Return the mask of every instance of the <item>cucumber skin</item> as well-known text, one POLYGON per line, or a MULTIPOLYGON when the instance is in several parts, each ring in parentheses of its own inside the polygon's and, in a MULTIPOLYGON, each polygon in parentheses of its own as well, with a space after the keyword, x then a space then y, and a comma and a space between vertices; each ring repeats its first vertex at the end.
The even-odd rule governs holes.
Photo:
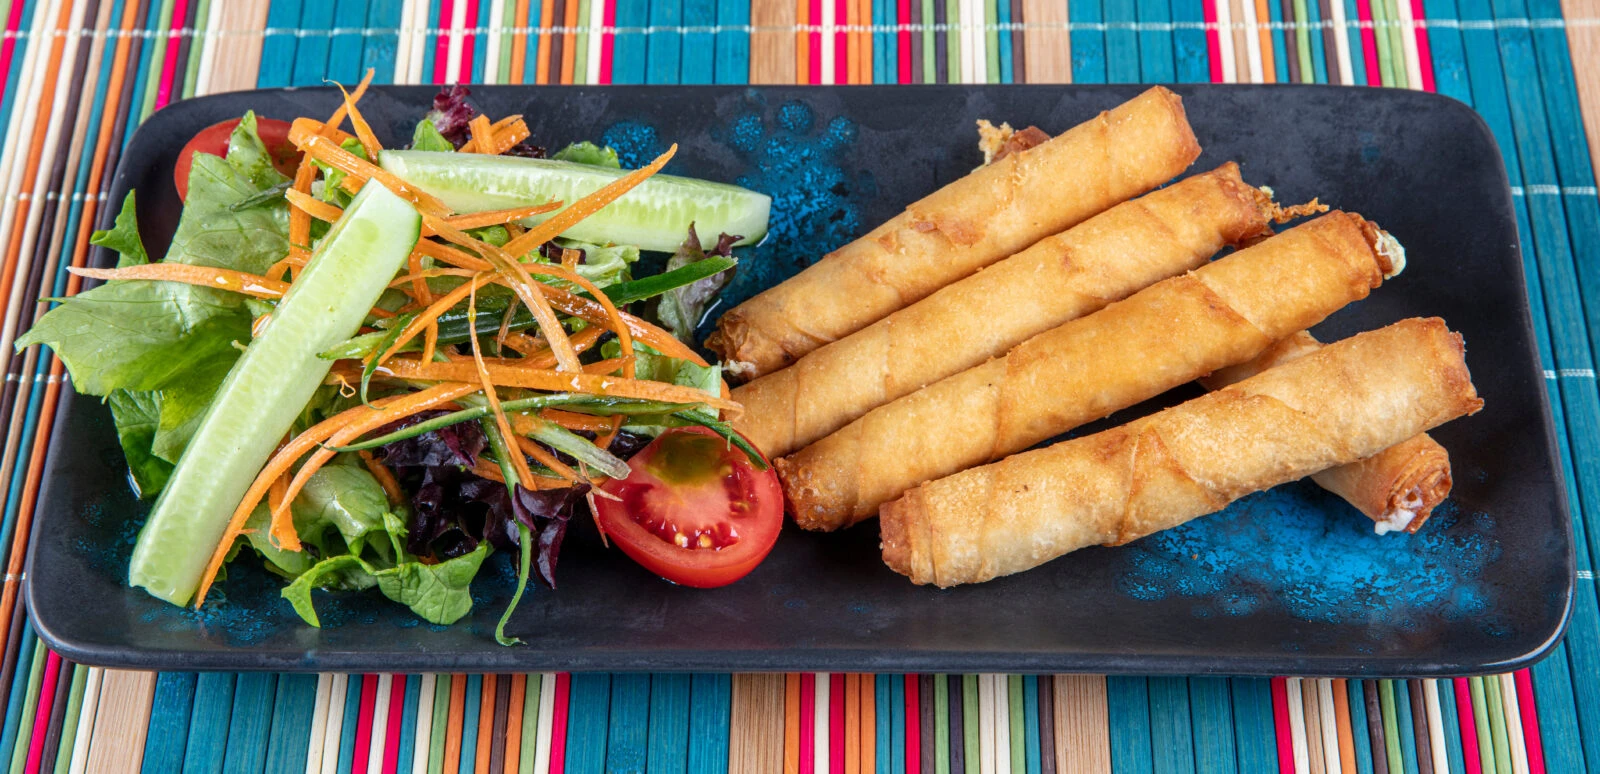
POLYGON ((323 241, 266 326, 229 373, 141 531, 130 562, 129 583, 175 605, 187 605, 240 500, 333 364, 316 354, 352 336, 391 278, 403 267, 420 234, 421 217, 409 203, 377 184, 366 185, 323 241), (341 250, 340 238, 350 238, 341 250))
MULTIPOLYGON (((689 224, 694 223, 705 250, 715 246, 720 233, 742 235, 736 246, 758 243, 767 233, 771 199, 766 195, 733 185, 659 173, 561 234, 569 238, 598 243, 633 244, 645 250, 672 253, 683 243, 689 224), (680 207, 649 205, 651 199, 680 207)), ((442 152, 410 151, 382 151, 378 159, 381 167, 438 198, 457 212, 468 213, 530 205, 562 197, 568 204, 625 175, 627 171, 557 160, 498 157, 442 152), (453 176, 503 175, 510 184, 496 191, 467 188, 471 181, 450 181, 453 176), (539 195, 537 185, 517 185, 543 174, 555 182, 545 188, 556 191, 555 195, 539 195)), ((522 220, 523 225, 532 226, 555 215, 551 213, 522 220)))

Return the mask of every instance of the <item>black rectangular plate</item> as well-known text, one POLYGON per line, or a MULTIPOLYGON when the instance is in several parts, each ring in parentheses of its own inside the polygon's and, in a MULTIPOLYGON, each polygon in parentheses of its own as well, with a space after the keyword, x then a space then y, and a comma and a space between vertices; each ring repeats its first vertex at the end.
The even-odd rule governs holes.
MULTIPOLYGON (((1248 498, 1223 512, 1120 549, 1087 549, 1020 576, 944 591, 913 586, 881 564, 872 523, 832 536, 787 529, 770 557, 752 576, 727 588, 703 592, 670 586, 600 545, 592 529, 575 529, 561 559, 558 589, 532 588, 508 629, 528 645, 499 648, 490 635, 514 581, 506 556, 492 558, 475 587, 472 616, 453 627, 428 626, 376 594, 319 596, 324 629, 306 627, 277 595, 278 581, 243 562, 202 611, 180 610, 124 586, 127 557, 148 506, 131 495, 108 412, 95 398, 66 395, 58 415, 32 547, 27 605, 39 634, 66 657, 87 664, 154 669, 455 671, 616 670, 998 671, 1364 675, 1436 675, 1502 671, 1529 663, 1553 648, 1566 624, 1574 576, 1570 523, 1530 321, 1512 205, 1501 159, 1488 129, 1468 107, 1443 97, 1409 91, 1315 87, 1190 86, 1178 88, 1205 152, 1193 172, 1236 159, 1250 182, 1271 186, 1285 203, 1312 198, 1364 214, 1392 231, 1410 250, 1406 273, 1317 328, 1326 341, 1412 316, 1441 316, 1466 336, 1468 360, 1487 408, 1435 433, 1455 458, 1456 493, 1419 535, 1375 537, 1369 520, 1304 481, 1248 498)), ((973 121, 984 118, 1059 132, 1139 93, 1139 86, 875 87, 820 89, 777 87, 505 87, 476 88, 473 100, 490 115, 524 114, 537 142, 553 147, 587 138, 612 144, 633 167, 675 142, 681 147, 667 171, 735 182, 774 195, 772 234, 747 254, 726 303, 742 300, 980 164, 973 121)), ((338 92, 309 89, 234 93, 186 101, 162 110, 141 127, 121 160, 109 206, 136 188, 144 240, 158 255, 170 237, 179 210, 170 174, 178 149, 197 129, 250 110, 277 118, 328 115, 338 92)), ((383 141, 403 144, 435 93, 431 87, 376 87, 362 106, 383 141)))

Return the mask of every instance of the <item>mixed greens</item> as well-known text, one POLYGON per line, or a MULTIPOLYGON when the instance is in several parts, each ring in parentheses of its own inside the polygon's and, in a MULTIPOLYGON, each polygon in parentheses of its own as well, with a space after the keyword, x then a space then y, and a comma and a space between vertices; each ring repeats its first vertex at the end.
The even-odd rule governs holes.
POLYGON ((155 501, 130 564, 130 582, 176 604, 202 604, 208 589, 240 555, 251 555, 287 582, 282 594, 307 623, 317 625, 314 590, 376 590, 430 622, 448 625, 471 611, 470 584, 492 550, 517 552, 521 584, 534 572, 552 587, 565 530, 583 505, 592 508, 598 482, 628 476, 627 458, 665 427, 705 426, 764 462, 723 420, 732 409, 719 370, 683 344, 735 264, 730 249, 759 239, 766 228, 767 197, 731 186, 656 174, 672 152, 640 170, 622 171, 614 150, 582 141, 545 158, 519 115, 493 121, 474 110, 461 86, 442 91, 405 150, 383 150, 357 108, 365 81, 328 122, 298 118, 287 136, 304 155, 293 178, 277 171, 252 114, 233 129, 224 155, 194 154, 182 216, 164 259, 153 264, 138 231, 133 193, 110 228, 92 239, 121 255, 115 269, 77 270, 106 283, 62 301, 17 343, 49 345, 62 359, 79 391, 106 399, 138 493, 155 501), (662 274, 635 278, 641 249, 674 250, 662 274))

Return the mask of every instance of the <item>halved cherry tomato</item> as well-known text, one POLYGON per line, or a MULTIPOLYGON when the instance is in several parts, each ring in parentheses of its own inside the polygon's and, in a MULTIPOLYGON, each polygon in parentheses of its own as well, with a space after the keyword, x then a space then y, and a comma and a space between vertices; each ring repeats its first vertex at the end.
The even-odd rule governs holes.
MULTIPOLYGON (((182 148, 174 168, 174 180, 181 200, 187 198, 188 180, 195 152, 202 152, 221 157, 226 157, 230 136, 242 119, 232 119, 215 124, 200 131, 182 148)), ((274 167, 281 173, 293 177, 299 164, 300 152, 288 140, 289 122, 257 116, 257 131, 272 158, 274 167)))
POLYGON ((784 523, 782 492, 774 469, 757 470, 743 452, 703 427, 669 429, 630 460, 631 474, 625 479, 607 481, 600 488, 618 499, 595 498, 600 527, 626 554, 647 569, 681 585, 702 588, 722 587, 747 575, 769 554, 784 523))

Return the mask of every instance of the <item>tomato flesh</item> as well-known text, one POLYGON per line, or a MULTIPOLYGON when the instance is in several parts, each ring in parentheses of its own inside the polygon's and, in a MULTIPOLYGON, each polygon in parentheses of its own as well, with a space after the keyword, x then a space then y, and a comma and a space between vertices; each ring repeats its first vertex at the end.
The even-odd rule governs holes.
MULTIPOLYGON (((207 127, 192 137, 181 150, 174 168, 174 181, 181 200, 187 198, 188 180, 195 152, 200 152, 222 157, 226 156, 231 135, 242 119, 230 119, 207 127)), ((300 154, 293 144, 288 141, 289 123, 274 119, 257 117, 257 132, 272 159, 274 167, 282 174, 293 176, 299 164, 300 154)))
POLYGON ((668 430, 630 460, 630 476, 603 484, 601 488, 616 499, 595 497, 600 525, 610 540, 642 566, 677 584, 705 588, 727 585, 747 575, 768 555, 782 527, 782 492, 773 469, 757 470, 743 453, 707 429, 695 427, 668 430))

